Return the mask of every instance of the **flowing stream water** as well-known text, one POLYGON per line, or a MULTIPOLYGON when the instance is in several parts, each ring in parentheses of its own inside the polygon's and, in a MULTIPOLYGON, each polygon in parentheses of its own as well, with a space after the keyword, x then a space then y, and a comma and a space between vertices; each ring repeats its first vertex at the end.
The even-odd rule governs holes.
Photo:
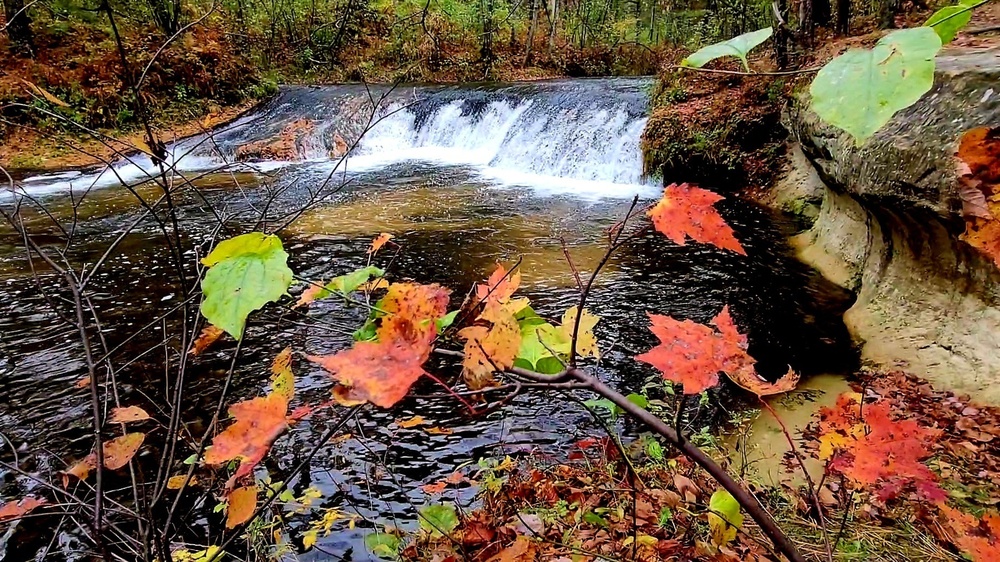
MULTIPOLYGON (((305 279, 324 280, 366 265, 369 240, 381 232, 391 232, 402 248, 390 267, 394 278, 440 283, 452 289, 455 304, 500 261, 521 263, 523 293, 541 315, 557 318, 578 296, 562 250, 565 243, 580 271, 590 272, 604 254, 606 231, 624 216, 634 196, 645 206, 660 194, 658 182, 643 177, 639 143, 648 110, 649 79, 597 79, 482 86, 379 88, 348 86, 283 88, 277 98, 216 133, 171 145, 171 163, 200 189, 178 191, 179 222, 186 244, 206 244, 218 225, 209 204, 232 225, 251 227, 264 207, 269 217, 288 216, 320 192, 322 199, 281 232, 294 271, 305 279), (302 118, 312 124, 296 144, 304 159, 229 166, 241 145, 276 136, 302 118), (330 158, 340 140, 354 146, 348 159, 330 158)), ((718 206, 747 250, 746 257, 695 244, 677 247, 656 233, 641 237, 620 250, 598 282, 589 307, 603 319, 596 329, 604 356, 594 369, 626 393, 638 391, 654 371, 631 358, 656 343, 648 328, 647 311, 707 322, 728 303, 737 322, 748 334, 761 373, 774 378, 791 366, 807 376, 850 372, 857 361, 840 318, 850 299, 794 259, 784 240, 793 226, 758 205, 730 195, 718 206)), ((602 431, 587 411, 561 396, 530 394, 487 416, 473 417, 432 383, 424 382, 394 411, 367 410, 348 430, 352 436, 322 449, 295 487, 298 492, 311 485, 323 492, 322 506, 343 508, 365 518, 355 531, 340 525, 300 560, 369 559, 360 539, 374 523, 415 527, 415 509, 434 500, 419 488, 481 458, 532 453, 563 458, 574 441, 602 431), (418 415, 428 424, 404 429, 393 422, 418 415)), ((8 226, 0 234, 0 430, 22 456, 32 453, 34 469, 46 475, 85 455, 91 446, 88 392, 75 386, 87 370, 74 330, 52 313, 47 300, 61 281, 43 269, 36 283, 18 238, 8 226)), ((102 334, 112 347, 126 341, 118 355, 120 401, 157 413, 163 401, 161 326, 151 319, 179 303, 161 233, 153 220, 141 220, 94 279, 92 300, 102 319, 102 334)), ((155 169, 146 157, 133 157, 106 171, 55 174, 23 179, 22 190, 48 208, 48 215, 23 201, 27 225, 41 243, 55 247, 64 243, 50 216, 72 226, 76 240, 67 254, 74 265, 91 264, 143 210, 123 183, 137 184, 155 169)), ((350 332, 362 323, 368 311, 334 298, 316 302, 308 311, 272 310, 250 324, 236 368, 233 399, 251 397, 266 389, 268 361, 286 344, 305 354, 331 353, 350 344, 350 332)), ((196 435, 211 416, 235 345, 229 342, 210 351, 192 366, 186 419, 196 435)), ((279 441, 264 467, 276 473, 294 465, 312 446, 331 415, 300 423, 279 441)), ((320 368, 297 359, 296 374, 300 401, 316 404, 329 399, 330 379, 320 368)), ((183 518, 189 540, 201 542, 219 524, 210 499, 183 518)), ((22 494, 33 485, 7 473, 3 494, 22 494)), ((443 500, 469 506, 473 488, 446 491, 443 500)), ((63 554, 71 559, 79 541, 64 529, 58 538, 63 554)), ((134 191, 154 200, 159 188, 139 184, 134 191)), ((439 361, 437 373, 456 374, 455 362, 439 361)), ((9 447, 0 456, 13 461, 9 447)))

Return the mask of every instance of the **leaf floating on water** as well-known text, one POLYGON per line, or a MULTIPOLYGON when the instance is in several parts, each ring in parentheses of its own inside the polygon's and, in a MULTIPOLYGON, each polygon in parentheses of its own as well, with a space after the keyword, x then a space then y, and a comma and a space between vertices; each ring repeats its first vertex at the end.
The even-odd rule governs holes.
POLYGON ((193 343, 191 348, 188 353, 193 356, 198 356, 206 350, 218 340, 225 332, 221 329, 213 325, 209 325, 201 330, 199 335, 193 343))
POLYGON ((256 508, 258 492, 258 488, 255 483, 254 485, 238 488, 231 491, 228 496, 228 505, 226 527, 228 529, 232 529, 250 520, 255 512, 256 508))
POLYGON ((652 220, 655 228, 676 244, 684 246, 688 237, 697 242, 708 244, 743 255, 747 254, 736 238, 732 229, 720 215, 714 205, 725 198, 715 192, 685 184, 672 184, 666 187, 662 198, 648 213, 652 220))
POLYGON ((418 415, 404 420, 397 421, 398 427, 403 428, 412 428, 426 423, 426 421, 423 417, 418 415))
POLYGON ((0 522, 4 522, 20 518, 38 508, 47 504, 47 500, 34 498, 35 497, 28 496, 19 501, 15 500, 8 502, 0 507, 0 522))
POLYGON ((292 351, 290 347, 286 347, 274 359, 271 369, 272 375, 271 380, 272 392, 284 398, 287 402, 291 402, 294 396, 295 390, 295 382, 294 375, 291 369, 292 351))
POLYGON ((458 526, 459 522, 456 510, 453 506, 447 505, 436 504, 434 505, 429 505, 419 510, 420 520, 420 527, 434 536, 450 535, 458 526))
POLYGON ((454 430, 450 428, 433 427, 425 429, 428 434, 435 435, 450 435, 454 433, 454 430))
POLYGON ((127 407, 112 408, 110 417, 108 421, 112 423, 129 423, 142 421, 151 419, 150 415, 144 410, 137 406, 131 406, 127 407))

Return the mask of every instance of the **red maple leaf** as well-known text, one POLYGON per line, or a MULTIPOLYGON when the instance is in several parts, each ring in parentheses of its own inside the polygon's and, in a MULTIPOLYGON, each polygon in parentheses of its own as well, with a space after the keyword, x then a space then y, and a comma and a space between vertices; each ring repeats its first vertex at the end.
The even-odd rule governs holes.
POLYGON ((713 205, 725 198, 713 192, 684 183, 670 185, 666 187, 662 198, 648 213, 652 220, 655 228, 676 244, 684 246, 687 236, 697 242, 709 244, 741 254, 746 255, 745 251, 734 235, 732 228, 728 225, 713 205))
POLYGON ((650 329, 662 342, 650 351, 635 357, 641 361, 648 363, 660 370, 666 379, 682 384, 684 394, 698 394, 718 384, 720 371, 737 380, 750 380, 751 376, 759 380, 753 368, 755 361, 747 352, 747 337, 738 332, 726 306, 712 321, 719 331, 689 320, 679 321, 666 316, 649 314, 652 324, 650 329))
POLYGON ((830 458, 829 469, 843 475, 860 487, 872 490, 882 502, 892 499, 911 484, 922 499, 938 503, 943 502, 947 496, 937 483, 937 476, 921 461, 931 455, 929 444, 941 434, 940 430, 922 427, 914 420, 895 420, 891 414, 891 406, 885 402, 860 405, 856 395, 847 394, 839 396, 836 408, 822 410, 820 427, 821 455, 830 458))

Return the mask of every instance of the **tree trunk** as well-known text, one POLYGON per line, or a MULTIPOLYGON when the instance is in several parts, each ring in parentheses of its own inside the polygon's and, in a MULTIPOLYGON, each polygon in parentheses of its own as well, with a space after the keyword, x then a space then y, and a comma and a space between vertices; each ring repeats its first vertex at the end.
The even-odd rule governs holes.
POLYGON ((789 63, 788 54, 788 35, 789 33, 787 23, 787 0, 773 0, 772 5, 772 15, 774 19, 774 30, 775 59, 779 70, 783 70, 787 68, 789 63))
POLYGON ((842 36, 847 36, 850 31, 851 0, 837 0, 837 11, 836 32, 842 36))
POLYGON ((34 50, 33 35, 30 27, 31 21, 23 0, 3 0, 7 34, 11 42, 11 48, 12 54, 22 54, 31 56, 34 50))
POLYGON ((151 10, 153 19, 159 29, 168 37, 173 35, 179 30, 179 26, 181 10, 181 0, 147 0, 147 4, 151 10))
POLYGON ((898 12, 900 3, 899 0, 883 0, 880 22, 880 28, 887 29, 895 28, 895 18, 898 12))
POLYGON ((831 6, 831 0, 811 0, 812 8, 812 16, 814 24, 819 27, 823 27, 828 26, 831 22, 832 11, 831 6))
POLYGON ((810 46, 814 43, 815 35, 815 24, 813 0, 801 0, 799 7, 799 24, 801 31, 801 40, 804 45, 810 46))
POLYGON ((548 45, 549 56, 551 60, 554 53, 556 32, 558 19, 558 0, 551 0, 549 13, 550 15, 550 31, 548 45))
POLYGON ((530 65, 531 62, 534 40, 537 29, 538 19, 538 11, 537 0, 530 0, 529 4, 529 8, 531 12, 531 16, 526 45, 525 66, 530 65))

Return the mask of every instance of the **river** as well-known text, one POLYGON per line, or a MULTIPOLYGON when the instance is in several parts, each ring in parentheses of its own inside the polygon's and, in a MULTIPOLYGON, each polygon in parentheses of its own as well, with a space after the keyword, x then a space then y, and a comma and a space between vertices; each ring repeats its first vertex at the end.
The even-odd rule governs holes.
MULTIPOLYGON (((381 232, 391 232, 402 248, 391 269, 395 278, 440 283, 452 289, 455 303, 499 261, 521 263, 524 294, 540 314, 556 317, 576 300, 576 289, 561 246, 564 240, 580 270, 590 271, 603 254, 606 230, 622 218, 635 195, 646 205, 659 196, 657 180, 643 177, 639 143, 648 110, 651 78, 548 81, 524 84, 366 88, 361 86, 285 87, 275 99, 212 135, 184 140, 170 146, 172 163, 199 188, 179 190, 176 203, 185 245, 196 246, 209 240, 217 223, 211 207, 234 229, 251 227, 264 211, 272 227, 318 193, 320 201, 280 233, 298 276, 321 281, 365 265, 369 241, 381 232), (297 143, 305 160, 229 165, 241 145, 275 136, 299 118, 312 121, 311 132, 297 143), (329 158, 337 136, 356 146, 345 161, 329 158)), ((794 225, 755 204, 730 195, 718 207, 748 251, 745 257, 694 244, 679 248, 655 233, 633 241, 616 255, 595 288, 591 309, 602 318, 596 330, 605 353, 597 372, 626 392, 638 391, 654 372, 631 358, 654 344, 645 313, 653 312, 707 323, 726 303, 748 335, 762 374, 777 377, 791 366, 806 375, 849 373, 858 362, 840 318, 851 299, 795 260, 785 241, 794 225)), ((323 492, 322 504, 358 513, 366 522, 413 527, 416 508, 430 501, 419 485, 440 480, 479 458, 535 453, 559 459, 573 442, 601 431, 580 405, 552 395, 529 395, 488 416, 475 418, 428 381, 393 412, 368 410, 349 431, 352 437, 322 449, 303 480, 323 492), (423 415, 428 425, 403 430, 393 421, 423 415), (448 434, 428 434, 429 426, 447 429, 448 434)), ((41 473, 54 471, 89 452, 88 392, 75 386, 87 369, 74 331, 51 312, 47 299, 60 280, 44 270, 37 284, 27 266, 20 238, 5 225, 0 240, 0 430, 41 473)), ((70 172, 24 179, 21 189, 76 234, 66 254, 73 265, 93 264, 112 240, 143 211, 123 182, 150 198, 158 189, 140 182, 153 168, 147 157, 134 157, 103 173, 70 172)), ((157 224, 142 219, 94 280, 92 299, 102 319, 102 333, 112 347, 179 302, 157 224)), ((237 366, 234 394, 242 399, 264 391, 269 359, 287 344, 302 353, 329 353, 349 345, 349 332, 362 323, 367 311, 327 298, 301 313, 269 312, 250 325, 237 366)), ((155 412, 163 403, 161 327, 155 322, 118 351, 120 400, 155 412)), ((195 362, 185 416, 195 430, 210 417, 234 345, 221 345, 195 362)), ((287 470, 316 439, 323 423, 305 421, 278 442, 266 468, 287 470)), ((340 526, 300 560, 329 559, 323 550, 354 561, 369 559, 358 539, 367 531, 340 526)), ((314 404, 327 400, 331 381, 322 370, 301 359, 295 363, 300 400, 314 404)), ((46 247, 61 247, 66 238, 45 213, 27 209, 26 225, 46 247)), ((187 538, 195 542, 219 522, 210 505, 194 506, 185 521, 187 538)), ((467 488, 445 498, 468 506, 475 490, 467 488)), ((442 376, 457 373, 454 363, 437 365, 442 376)), ((67 533, 63 552, 72 559, 74 540, 67 533)), ((737 186, 711 186, 732 194, 737 186)))

